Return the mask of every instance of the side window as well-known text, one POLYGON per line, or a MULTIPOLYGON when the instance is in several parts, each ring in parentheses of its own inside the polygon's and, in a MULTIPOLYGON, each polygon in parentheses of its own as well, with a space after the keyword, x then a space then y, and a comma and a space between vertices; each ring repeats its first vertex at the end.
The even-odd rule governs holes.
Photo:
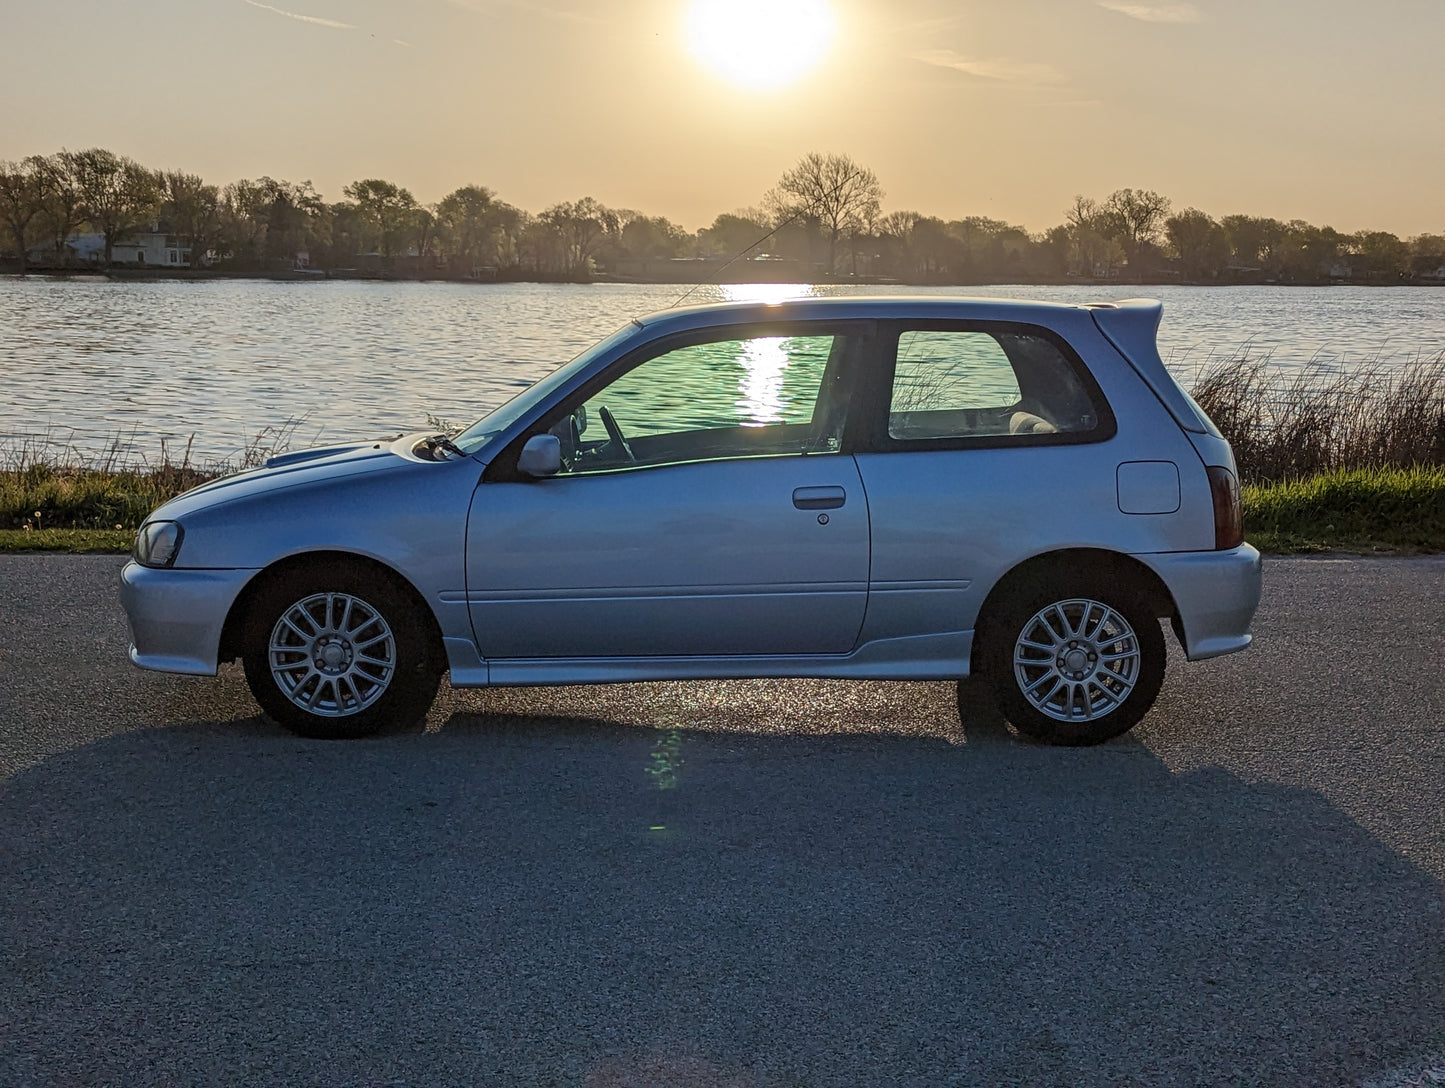
POLYGON ((889 409, 888 436, 896 440, 1009 437, 1091 432, 1098 427, 1100 412, 1071 362, 1051 340, 1030 334, 975 331, 907 329, 899 337, 889 409))
POLYGON ((839 376, 847 338, 840 335, 743 337, 682 346, 645 360, 585 400, 551 429, 563 442, 564 474, 737 457, 792 455, 838 450, 846 405, 839 376))

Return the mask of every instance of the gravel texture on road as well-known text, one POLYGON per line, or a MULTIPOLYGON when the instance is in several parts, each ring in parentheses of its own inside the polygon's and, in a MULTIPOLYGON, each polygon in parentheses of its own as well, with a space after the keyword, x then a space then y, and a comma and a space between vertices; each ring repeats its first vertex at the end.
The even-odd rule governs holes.
POLYGON ((775 681, 443 692, 424 730, 345 744, 298 740, 261 718, 234 665, 211 681, 139 673, 127 663, 115 557, 3 556, 0 575, 0 1084, 480 1084, 674 1085, 1045 1084, 1431 1084, 1445 1034, 1445 559, 1271 559, 1251 652, 1191 666, 1174 653, 1160 704, 1130 736, 1092 750, 1051 749, 1019 741, 975 687, 960 723, 951 685, 775 681))

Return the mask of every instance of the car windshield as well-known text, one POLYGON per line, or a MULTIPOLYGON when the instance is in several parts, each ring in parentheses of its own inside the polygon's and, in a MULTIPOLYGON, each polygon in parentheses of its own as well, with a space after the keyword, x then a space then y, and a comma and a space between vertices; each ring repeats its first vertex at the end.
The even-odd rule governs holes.
POLYGON ((569 362, 561 366, 489 413, 455 437, 452 441, 468 454, 476 453, 494 438, 505 431, 556 390, 566 384, 571 377, 584 369, 594 360, 634 334, 641 326, 633 320, 600 342, 586 349, 569 362))

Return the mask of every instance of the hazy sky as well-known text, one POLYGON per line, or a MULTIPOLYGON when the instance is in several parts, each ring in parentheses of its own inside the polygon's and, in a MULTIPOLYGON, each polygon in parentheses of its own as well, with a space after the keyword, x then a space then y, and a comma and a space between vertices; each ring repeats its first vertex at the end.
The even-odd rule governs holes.
POLYGON ((429 202, 471 181, 530 211, 589 194, 609 205, 665 215, 692 230, 759 198, 807 150, 846 152, 876 171, 886 191, 885 210, 911 209, 948 218, 984 214, 1039 230, 1059 222, 1074 193, 1102 196, 1119 187, 1151 188, 1218 216, 1238 211, 1330 224, 1340 230, 1445 231, 1445 0, 765 0, 772 17, 737 47, 783 64, 818 47, 815 30, 787 30, 789 8, 827 5, 834 29, 817 66, 789 87, 748 89, 709 68, 687 44, 686 23, 693 0, 33 0, 0 0, 7 43, 0 76, 0 158, 102 145, 157 167, 183 167, 218 183, 262 175, 312 182, 331 200, 354 178, 384 176, 429 202))

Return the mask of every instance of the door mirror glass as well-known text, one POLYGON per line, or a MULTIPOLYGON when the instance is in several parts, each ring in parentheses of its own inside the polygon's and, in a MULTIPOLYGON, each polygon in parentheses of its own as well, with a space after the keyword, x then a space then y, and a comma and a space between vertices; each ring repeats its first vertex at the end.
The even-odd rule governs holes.
POLYGON ((517 466, 518 472, 524 475, 540 478, 555 475, 562 468, 561 445, 558 437, 552 434, 538 434, 528 439, 519 456, 517 466))

